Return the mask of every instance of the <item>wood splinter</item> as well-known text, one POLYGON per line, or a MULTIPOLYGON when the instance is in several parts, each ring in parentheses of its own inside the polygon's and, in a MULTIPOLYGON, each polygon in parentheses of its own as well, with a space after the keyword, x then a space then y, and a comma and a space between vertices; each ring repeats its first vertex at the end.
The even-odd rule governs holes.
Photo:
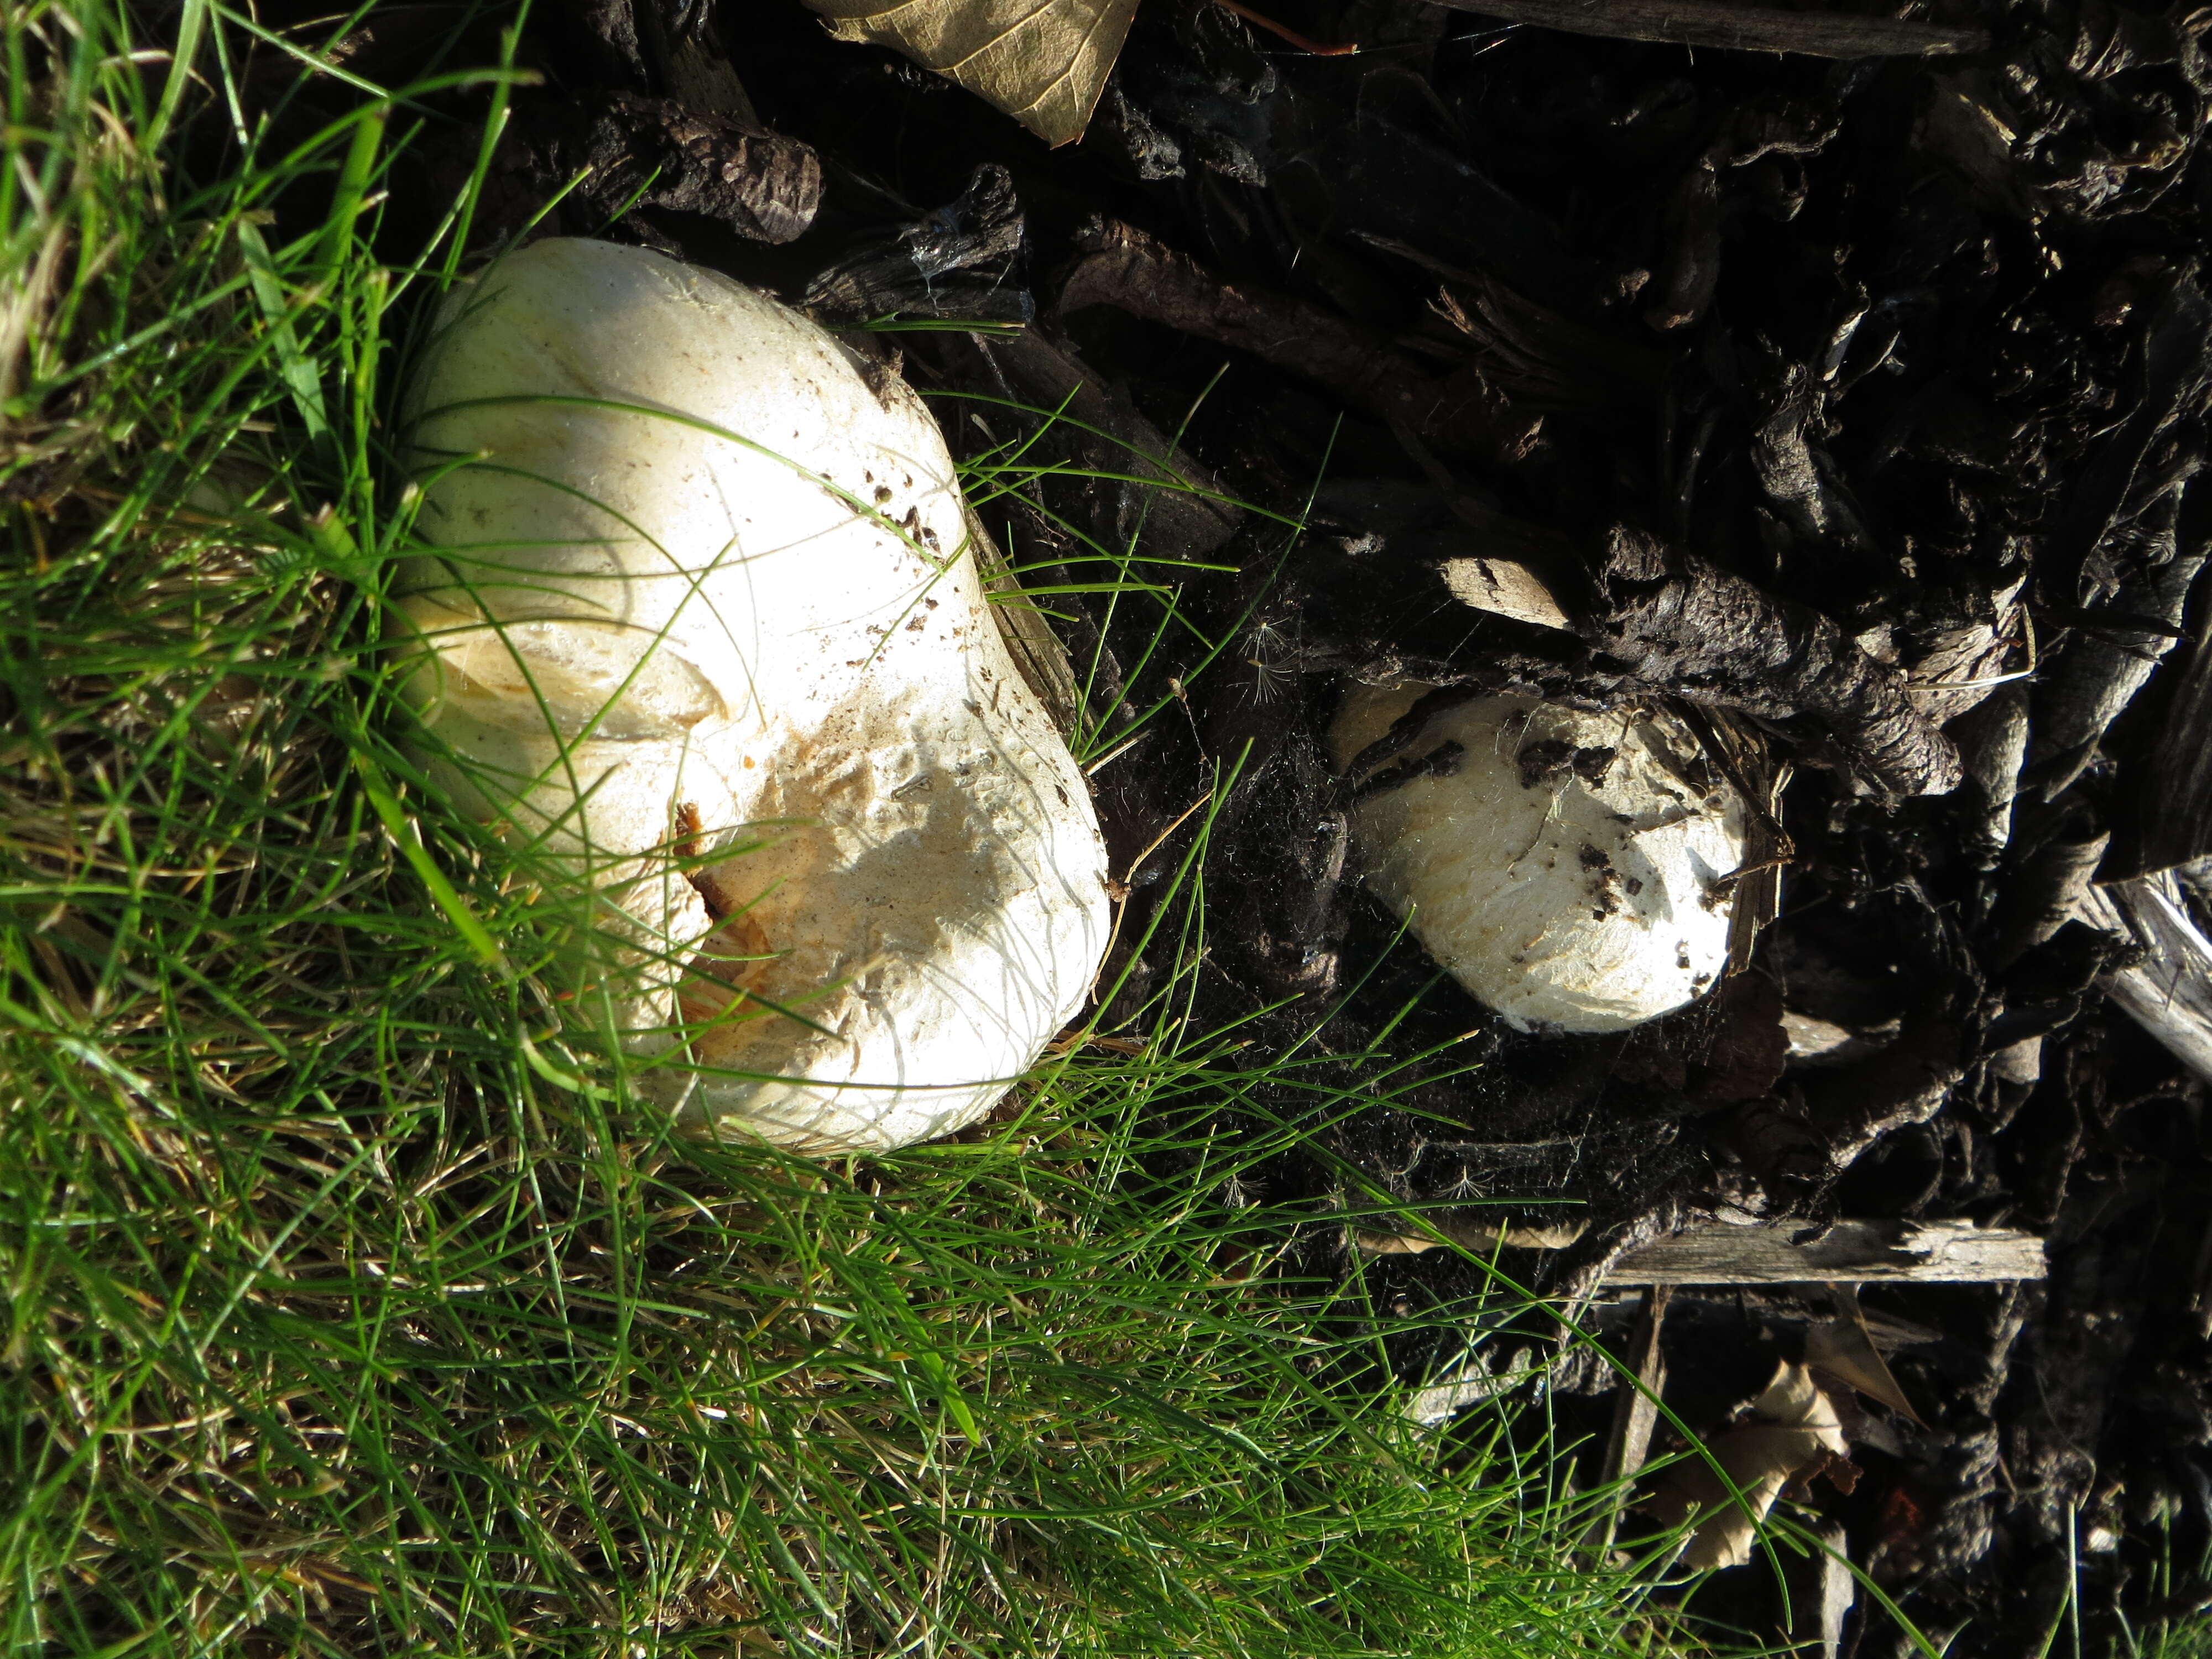
MULTIPOLYGON (((1674 1291, 1668 1285, 1653 1285, 1644 1291, 1626 1358, 1628 1373, 1616 1385, 1613 1416, 1601 1475, 1601 1487, 1632 1480, 1644 1466, 1657 1421, 1658 1401, 1665 1388, 1666 1365, 1661 1337, 1667 1305, 1674 1291)), ((1601 1559, 1610 1548, 1627 1495, 1626 1486, 1619 1498, 1609 1503, 1597 1553, 1601 1559)))

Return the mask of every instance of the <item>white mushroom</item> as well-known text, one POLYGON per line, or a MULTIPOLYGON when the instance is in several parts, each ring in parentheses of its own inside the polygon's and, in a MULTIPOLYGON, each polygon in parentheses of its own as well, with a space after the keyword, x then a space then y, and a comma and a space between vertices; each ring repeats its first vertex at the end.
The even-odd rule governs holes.
MULTIPOLYGON (((1722 975, 1728 957, 1734 875, 1744 866, 1747 846, 1744 800, 1710 763, 1681 720, 1656 708, 1591 713, 1521 697, 1487 696, 1442 704, 1389 752, 1371 755, 1353 778, 1352 827, 1370 885, 1404 916, 1422 944, 1470 993, 1517 1027, 1596 1033, 1624 1029, 1689 1004, 1722 975)), ((1433 689, 1355 689, 1333 725, 1329 745, 1339 774, 1346 774, 1433 689)))
POLYGON ((1104 854, 1080 769, 1007 655, 970 551, 952 465, 936 425, 908 386, 800 315, 730 279, 648 252, 586 240, 546 240, 508 258, 452 296, 410 391, 411 469, 425 491, 418 532, 435 550, 403 571, 404 608, 428 644, 408 684, 447 787, 551 860, 556 875, 603 897, 622 1024, 653 1088, 692 1128, 739 1131, 808 1152, 889 1148, 949 1132, 986 1112, 1084 1002, 1107 937, 1104 854))

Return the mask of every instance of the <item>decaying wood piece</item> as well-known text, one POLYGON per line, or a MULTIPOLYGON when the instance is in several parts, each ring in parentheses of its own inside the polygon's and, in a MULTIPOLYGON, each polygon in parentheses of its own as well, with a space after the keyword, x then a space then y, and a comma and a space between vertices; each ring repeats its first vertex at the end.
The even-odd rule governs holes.
POLYGON ((591 170, 580 191, 596 209, 611 214, 629 204, 702 215, 718 220, 746 238, 773 243, 793 241, 811 225, 822 195, 821 161, 811 146, 733 118, 699 112, 676 99, 618 92, 608 94, 586 127, 574 162, 591 170))
MULTIPOLYGON (((598 86, 577 85, 519 106, 518 117, 547 189, 574 181, 574 202, 606 221, 639 207, 704 216, 749 240, 775 243, 793 241, 811 226, 823 190, 820 158, 810 144, 764 127, 723 46, 708 7, 676 0, 562 0, 556 11, 580 42, 588 41, 598 86)), ((629 227, 633 237, 671 253, 678 250, 654 225, 635 220, 629 227)))
POLYGON ((2100 832, 2081 837, 2055 836, 2031 854, 2014 872, 1998 914, 1995 940, 1987 956, 1991 969, 2002 972, 2033 947, 2053 937, 2079 910, 2110 840, 2109 833, 2100 832))
POLYGON ((1964 717, 1998 693, 2021 683, 2020 676, 2032 672, 2035 665, 2025 610, 2021 599, 2025 577, 1986 597, 1987 617, 1940 630, 1927 637, 1911 664, 1910 689, 1918 708, 1932 720, 1942 726, 1964 717))
POLYGON ((2046 1273, 2043 1241, 2035 1235, 2011 1230, 1979 1228, 1966 1221, 1862 1220, 1839 1222, 1820 1238, 1801 1244, 1791 1241, 1806 1228, 1800 1223, 1713 1223, 1650 1242, 1623 1255, 1604 1273, 1607 1285, 1743 1285, 1792 1283, 1985 1282, 2042 1279, 2046 1273))
POLYGON ((2081 905, 2080 916, 2093 925, 2135 939, 2148 953, 2141 963, 2109 973, 2099 982, 2112 1000, 2198 1075, 2212 1080, 2212 939, 2193 914, 2182 872, 2168 871, 2089 889, 2081 905))
POLYGON ((1620 526, 1614 531, 1597 578, 1603 608, 1576 630, 1596 651, 1646 684, 1695 701, 1721 703, 1766 717, 1808 716, 1827 727, 1846 755, 1883 789, 1901 795, 1941 794, 1957 786, 1962 773, 1953 742, 1912 702, 1903 672, 1865 654, 1832 619, 1808 607, 1766 593, 1752 584, 1640 531, 1620 526))
POLYGON ((1987 49, 1990 37, 1984 29, 1837 13, 1741 6, 1719 0, 1431 0, 1434 3, 1514 22, 1590 36, 1839 58, 1970 53, 1987 49))
POLYGON ((1958 747, 1964 770, 1979 792, 1978 817, 1967 834, 1967 848, 1980 869, 1994 869, 2010 842, 2020 777, 2029 750, 2029 693, 2023 683, 1998 688, 1996 694, 1948 727, 1958 747))
POLYGON ((1541 417, 1514 408, 1480 371, 1471 368, 1437 376, 1382 335, 1315 303, 1250 284, 1227 282, 1131 226, 1096 221, 1078 239, 1085 257, 1070 275, 1057 302, 1062 313, 1102 303, 1222 345, 1249 352, 1277 367, 1320 383, 1348 404, 1388 423, 1403 423, 1439 451, 1496 459, 1518 459, 1534 441, 1541 417))
POLYGON ((1511 559, 1470 556, 1446 560, 1437 568, 1447 589, 1456 600, 1473 608, 1534 625, 1559 630, 1571 629, 1569 619, 1540 576, 1526 564, 1511 559))
POLYGON ((1589 671, 1687 700, 1774 720, 1802 718, 1818 726, 1835 759, 1886 792, 1904 796, 1948 793, 1964 775, 1957 747, 1915 698, 1905 672, 1866 654, 1832 619, 1810 607, 1778 596, 1636 527, 1616 525, 1591 569, 1570 540, 1461 500, 1453 506, 1482 535, 1470 538, 1468 555, 1443 559, 1433 567, 1446 592, 1472 609, 1577 635, 1589 653, 1589 671))
POLYGON ((1941 1109, 1972 1062, 1968 1031, 1958 1013, 1939 1000, 1904 1019, 1896 1039, 1865 1057, 1808 1079, 1805 1102, 1808 1121, 1820 1139, 1830 1172, 1839 1174, 1882 1136, 1907 1125, 1925 1122, 1941 1109))
MULTIPOLYGON (((629 0, 559 0, 552 9, 556 16, 563 17, 587 35, 600 57, 603 70, 609 82, 621 81, 634 88, 646 87, 648 75, 641 43, 639 21, 629 0)), ((392 8, 380 9, 379 15, 388 15, 392 8)))
POLYGON ((1035 309, 1026 289, 1008 279, 1008 266, 1024 241, 1026 219, 1009 171, 997 163, 976 167, 960 196, 821 269, 807 285, 805 308, 817 315, 858 323, 885 315, 1027 322, 1035 309))
POLYGON ((2125 866, 2109 873, 2140 875, 2212 857, 2212 606, 2199 603, 2196 629, 2148 763, 2145 787, 2141 791, 2142 830, 2125 866))
MULTIPOLYGON (((656 85, 689 114, 721 118, 757 131, 762 130, 757 111, 738 76, 720 37, 712 8, 696 0, 635 0, 635 35, 656 85)), ((589 5, 588 9, 611 13, 621 1, 589 5)))
MULTIPOLYGON (((1625 1376, 1616 1385, 1614 1412, 1600 1481, 1602 1486, 1632 1480, 1643 1469, 1657 1420, 1657 1400, 1664 1389, 1666 1370, 1662 1331, 1672 1287, 1656 1284, 1644 1291, 1625 1360, 1634 1382, 1625 1376)), ((1604 1541, 1608 1546, 1620 1514, 1616 1505, 1607 1516, 1604 1541)))
POLYGON ((2027 776, 2045 800, 2054 799, 2092 763, 2109 728, 2144 687, 2180 635, 2190 594, 2207 557, 2203 546, 2184 547, 2178 534, 2179 490, 2156 495, 2130 525, 2160 562, 2123 586, 2110 605, 2079 613, 2080 632, 2036 696, 2027 776))
POLYGON ((1856 1599, 1856 1582, 1850 1568, 1846 1529, 1840 1521, 1820 1518, 1809 1528, 1826 1547, 1802 1557, 1793 1554, 1784 1559, 1791 1616, 1789 1635, 1802 1659, 1839 1659, 1845 1623, 1856 1599))

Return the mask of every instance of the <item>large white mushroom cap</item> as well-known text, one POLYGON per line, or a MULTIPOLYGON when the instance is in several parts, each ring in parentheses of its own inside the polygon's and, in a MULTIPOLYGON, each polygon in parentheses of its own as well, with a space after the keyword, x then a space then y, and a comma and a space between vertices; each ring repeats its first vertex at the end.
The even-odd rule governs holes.
MULTIPOLYGON (((1704 757, 1698 743, 1680 719, 1656 708, 1591 713, 1518 696, 1486 696, 1446 706, 1422 722, 1416 740, 1347 780, 1356 793, 1352 823, 1370 885, 1401 912, 1424 945, 1474 996, 1516 1026, 1589 1033, 1622 1030, 1689 1004, 1719 978, 1728 961, 1735 874, 1744 866, 1747 848, 1744 799, 1704 757)), ((1355 689, 1334 723, 1328 744, 1341 775, 1433 688, 1355 689)))
POLYGON ((655 1058, 654 1085, 693 1127, 730 1128, 808 1151, 888 1148, 948 1132, 986 1112, 1085 1000, 1108 933, 1104 854, 1081 772, 1006 653, 970 551, 952 465, 935 423, 907 386, 799 314, 720 275, 634 248, 552 239, 507 257, 450 299, 410 392, 413 471, 426 489, 418 532, 440 550, 403 572, 404 606, 430 646, 409 688, 428 727, 457 758, 447 784, 607 900, 632 1048, 655 1058))

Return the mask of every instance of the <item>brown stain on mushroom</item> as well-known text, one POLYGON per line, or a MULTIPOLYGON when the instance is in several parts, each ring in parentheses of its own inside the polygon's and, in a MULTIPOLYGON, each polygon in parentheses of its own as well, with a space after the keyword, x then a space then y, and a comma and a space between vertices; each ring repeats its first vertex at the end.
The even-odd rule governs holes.
MULTIPOLYGON (((690 973, 678 993, 678 1012, 687 1023, 705 1024, 733 1011, 742 1012, 772 971, 775 952, 764 930, 749 911, 726 917, 692 957, 690 973)), ((713 910, 715 900, 708 884, 696 882, 713 910)))

